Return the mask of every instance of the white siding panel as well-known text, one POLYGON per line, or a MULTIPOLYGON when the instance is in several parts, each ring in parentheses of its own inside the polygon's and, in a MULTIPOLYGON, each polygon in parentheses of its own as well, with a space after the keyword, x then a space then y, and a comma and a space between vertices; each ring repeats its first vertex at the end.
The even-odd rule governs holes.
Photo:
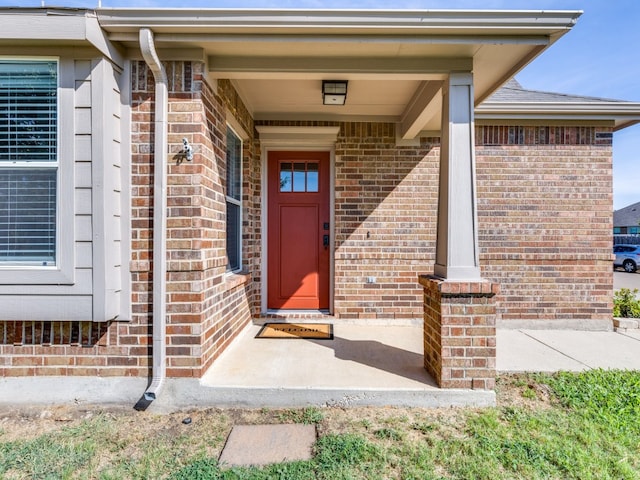
POLYGON ((120 247, 122 227, 121 222, 122 203, 121 154, 121 98, 117 91, 119 87, 117 83, 121 74, 115 71, 109 62, 103 60, 92 62, 92 121, 95 131, 99 129, 101 136, 94 135, 92 147, 92 152, 93 242, 94 321, 107 320, 120 316, 120 312, 123 275, 119 266, 123 263, 122 252, 120 247))
MULTIPOLYGON (((75 282, 73 285, 65 286, 60 290, 62 295, 91 295, 92 291, 91 275, 91 269, 80 269, 76 268, 75 273, 75 282)), ((1 312, 4 307, 4 295, 21 295, 25 294, 32 295, 40 295, 45 296, 52 293, 52 287, 49 285, 30 285, 27 290, 24 285, 6 285, 2 286, 3 296, 0 301, 2 305, 1 312)))
MULTIPOLYGON (((119 195, 122 191, 122 171, 119 165, 114 165, 116 175, 114 177, 114 182, 113 186, 115 193, 116 191, 119 195)), ((121 147, 118 145, 114 145, 114 149, 115 148, 119 149, 121 147)), ((119 159, 119 154, 118 157, 119 159)))
POLYGON ((120 283, 121 287, 120 298, 120 309, 119 320, 130 320, 132 316, 131 287, 131 274, 129 270, 129 263, 131 256, 131 210, 130 206, 131 172, 131 111, 130 106, 131 100, 131 61, 126 61, 124 65, 124 71, 117 76, 117 88, 121 95, 120 112, 120 136, 121 140, 119 148, 120 180, 121 203, 123 207, 119 223, 121 227, 121 238, 119 244, 121 251, 120 283))
POLYGON ((76 81, 76 88, 75 86, 76 94, 75 103, 76 107, 89 108, 91 107, 91 81, 76 81))
POLYGON ((120 241, 116 241, 113 245, 114 245, 113 254, 114 256, 113 261, 115 266, 119 268, 122 264, 122 256, 121 243, 120 241))
POLYGON ((92 265, 92 242, 76 242, 75 254, 76 256, 76 267, 80 269, 91 269, 92 265))
POLYGON ((91 161, 92 155, 91 157, 92 140, 90 135, 75 135, 75 145, 76 161, 91 161))
POLYGON ((75 119, 76 135, 81 135, 83 134, 88 135, 92 133, 92 127, 91 116, 92 108, 76 108, 75 113, 75 119))
POLYGON ((75 193, 75 211, 77 215, 91 215, 92 208, 91 189, 84 189, 76 188, 75 193))
MULTIPOLYGON (((116 227, 118 232, 120 231, 119 220, 121 213, 121 196, 119 191, 111 191, 110 195, 112 203, 112 222, 115 229, 116 227)), ((121 239, 119 236, 115 236, 114 241, 121 239)))
POLYGON ((90 189, 92 185, 91 168, 91 162, 76 162, 75 164, 76 184, 76 188, 85 188, 90 189))
POLYGON ((2 299, 2 309, 0 309, 0 320, 37 321, 44 321, 48 320, 61 321, 67 320, 74 321, 84 321, 91 320, 92 316, 92 297, 89 295, 85 296, 69 295, 5 295, 2 299))
POLYGON ((75 222, 76 240, 83 242, 92 242, 92 217, 88 215, 81 216, 80 214, 75 217, 75 222))

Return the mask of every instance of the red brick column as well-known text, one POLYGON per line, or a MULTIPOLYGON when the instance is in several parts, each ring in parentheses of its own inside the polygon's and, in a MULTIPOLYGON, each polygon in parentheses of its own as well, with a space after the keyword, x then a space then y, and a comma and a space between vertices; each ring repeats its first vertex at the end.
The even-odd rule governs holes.
POLYGON ((424 288, 424 366, 442 388, 458 388, 491 390, 495 388, 496 365, 496 336, 495 321, 496 315, 495 296, 498 292, 498 284, 485 281, 468 282, 448 281, 432 276, 419 276, 419 282, 424 288))

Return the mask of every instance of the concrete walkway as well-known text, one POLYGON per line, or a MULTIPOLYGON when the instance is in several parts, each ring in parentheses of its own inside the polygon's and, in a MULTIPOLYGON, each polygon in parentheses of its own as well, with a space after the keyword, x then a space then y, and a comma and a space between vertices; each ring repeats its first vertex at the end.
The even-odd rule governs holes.
POLYGON ((497 372, 553 372, 561 370, 576 371, 595 368, 640 370, 640 330, 628 330, 624 333, 600 331, 550 330, 512 330, 500 329, 497 333, 497 372))

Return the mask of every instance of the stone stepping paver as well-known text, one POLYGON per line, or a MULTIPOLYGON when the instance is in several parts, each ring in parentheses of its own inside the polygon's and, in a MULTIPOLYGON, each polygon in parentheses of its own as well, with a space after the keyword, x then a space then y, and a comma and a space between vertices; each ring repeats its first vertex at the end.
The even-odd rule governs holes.
POLYGON ((308 460, 312 458, 313 446, 316 440, 316 429, 314 425, 290 424, 279 425, 239 425, 233 427, 221 454, 219 460, 221 466, 260 466, 288 461, 308 460))

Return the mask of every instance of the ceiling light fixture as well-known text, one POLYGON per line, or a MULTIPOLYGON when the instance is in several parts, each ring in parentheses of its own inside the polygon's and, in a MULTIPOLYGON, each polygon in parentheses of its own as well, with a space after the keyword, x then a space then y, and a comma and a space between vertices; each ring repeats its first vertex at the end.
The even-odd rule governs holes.
POLYGON ((346 101, 347 89, 348 80, 323 80, 322 85, 323 105, 344 105, 346 101))

